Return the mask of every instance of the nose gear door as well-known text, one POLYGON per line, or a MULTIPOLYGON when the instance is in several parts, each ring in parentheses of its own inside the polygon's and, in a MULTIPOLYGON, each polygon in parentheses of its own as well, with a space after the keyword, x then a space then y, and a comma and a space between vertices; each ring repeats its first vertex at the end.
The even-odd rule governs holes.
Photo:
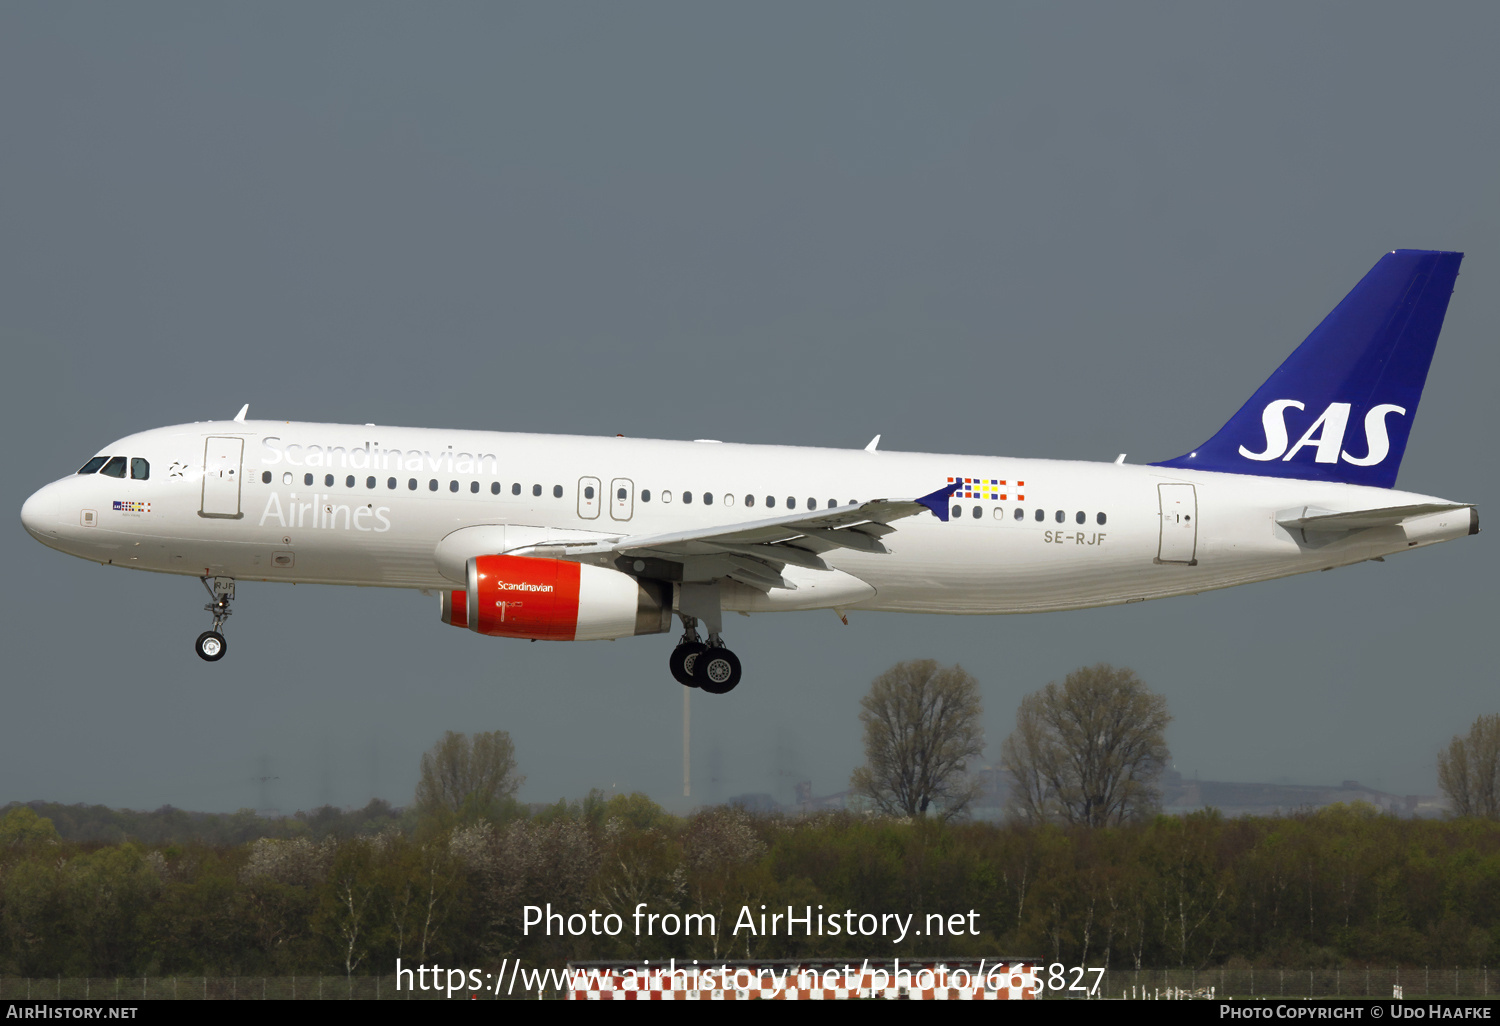
POLYGON ((243 516, 240 508, 243 447, 244 438, 211 436, 206 439, 200 517, 238 518, 243 516))

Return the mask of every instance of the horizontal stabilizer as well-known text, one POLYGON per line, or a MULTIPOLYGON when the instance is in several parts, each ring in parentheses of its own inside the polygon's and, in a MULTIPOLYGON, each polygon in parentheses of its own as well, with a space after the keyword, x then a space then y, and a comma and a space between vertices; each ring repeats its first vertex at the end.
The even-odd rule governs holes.
POLYGON ((1472 509, 1474 504, 1446 503, 1428 503, 1345 512, 1337 512, 1311 507, 1299 507, 1277 513, 1277 523, 1288 530, 1301 530, 1305 532, 1344 532, 1379 527, 1397 526, 1412 518, 1461 509, 1472 509))

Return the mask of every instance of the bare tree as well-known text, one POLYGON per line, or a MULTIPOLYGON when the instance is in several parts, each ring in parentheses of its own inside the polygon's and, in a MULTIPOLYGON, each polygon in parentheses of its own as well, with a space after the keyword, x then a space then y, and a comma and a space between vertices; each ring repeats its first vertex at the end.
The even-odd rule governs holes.
POLYGON ((1008 804, 1014 815, 1035 822, 1057 820, 1092 826, 1116 824, 1145 815, 1157 807, 1160 797, 1157 782, 1170 757, 1163 734, 1171 720, 1164 698, 1149 691, 1132 670, 1100 664, 1072 671, 1060 686, 1055 682, 1024 698, 1017 713, 1017 727, 1002 745, 1001 762, 1013 779, 1008 804))
POLYGON ((975 678, 957 665, 946 669, 931 659, 898 663, 875 680, 868 695, 861 700, 866 765, 853 772, 851 788, 864 795, 886 814, 914 816, 925 815, 934 804, 945 819, 961 814, 980 793, 979 782, 967 775, 967 759, 981 756, 984 746, 980 692, 975 678))
POLYGON ((440 813, 457 814, 468 812, 486 814, 499 802, 513 796, 525 778, 517 774, 514 747, 507 731, 494 731, 469 735, 448 730, 433 748, 421 757, 420 778, 415 795, 415 805, 424 814, 440 813))
POLYGON ((1440 787, 1451 803, 1453 814, 1460 817, 1476 817, 1500 819, 1500 713, 1477 717, 1466 737, 1455 735, 1447 747, 1438 753, 1438 774, 1440 787))

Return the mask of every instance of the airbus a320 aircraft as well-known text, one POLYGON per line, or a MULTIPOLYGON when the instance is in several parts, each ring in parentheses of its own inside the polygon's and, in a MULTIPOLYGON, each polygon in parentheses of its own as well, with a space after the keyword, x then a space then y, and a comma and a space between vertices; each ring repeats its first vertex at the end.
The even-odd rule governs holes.
POLYGON ((199 577, 211 595, 212 629, 198 636, 195 650, 208 662, 225 656, 223 629, 238 580, 410 588, 439 593, 441 621, 485 635, 538 640, 593 640, 668 632, 675 613, 685 630, 669 661, 676 680, 718 695, 740 682, 741 663, 722 641, 722 614, 821 609, 966 614, 1037 612, 1139 602, 1348 565, 1478 532, 1473 505, 1392 490, 1463 254, 1397 250, 1384 256, 1216 435, 1188 454, 1148 466, 905 452, 835 449, 322 424, 235 419, 154 429, 112 442, 71 475, 37 490, 22 507, 23 525, 42 544, 102 564, 199 577))

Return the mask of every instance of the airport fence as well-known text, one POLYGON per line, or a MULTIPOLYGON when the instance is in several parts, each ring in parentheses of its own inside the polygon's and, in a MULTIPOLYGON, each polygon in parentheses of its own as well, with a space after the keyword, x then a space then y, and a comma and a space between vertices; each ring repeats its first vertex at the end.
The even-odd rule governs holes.
MULTIPOLYGON (((1230 969, 1226 968, 1107 970, 1094 988, 1095 973, 1086 973, 1078 983, 1084 990, 1045 986, 1052 977, 1046 966, 1037 967, 1044 989, 1038 996, 1047 1000, 1117 1000, 1319 998, 1419 999, 1428 998, 1491 998, 1499 996, 1500 974, 1493 981, 1487 968, 1458 968, 1230 969)), ((0 976, 0 1000, 446 1000, 444 991, 397 990, 395 975, 371 976, 210 977, 192 976, 97 978, 0 976)), ((536 999, 535 991, 479 995, 484 998, 536 999)), ((469 999, 468 991, 453 994, 453 1000, 469 999)), ((1070 985, 1077 979, 1070 973, 1062 981, 1070 985)), ((562 997, 559 992, 548 990, 546 998, 562 997)))
MULTIPOLYGON (((1095 993, 1089 994, 1064 987, 1050 988, 1039 996, 1048 999, 1222 999, 1249 1000, 1273 998, 1363 998, 1388 1000, 1398 995, 1406 999, 1435 998, 1488 998, 1497 996, 1493 988, 1500 985, 1500 975, 1493 981, 1487 967, 1469 968, 1450 967, 1384 968, 1365 967, 1333 969, 1253 968, 1106 970, 1095 993)), ((1044 985, 1057 978, 1040 966, 1038 974, 1044 985)), ((1096 973, 1086 973, 1081 985, 1092 986, 1096 973)), ((1066 982, 1072 984, 1075 978, 1069 973, 1066 982)))

